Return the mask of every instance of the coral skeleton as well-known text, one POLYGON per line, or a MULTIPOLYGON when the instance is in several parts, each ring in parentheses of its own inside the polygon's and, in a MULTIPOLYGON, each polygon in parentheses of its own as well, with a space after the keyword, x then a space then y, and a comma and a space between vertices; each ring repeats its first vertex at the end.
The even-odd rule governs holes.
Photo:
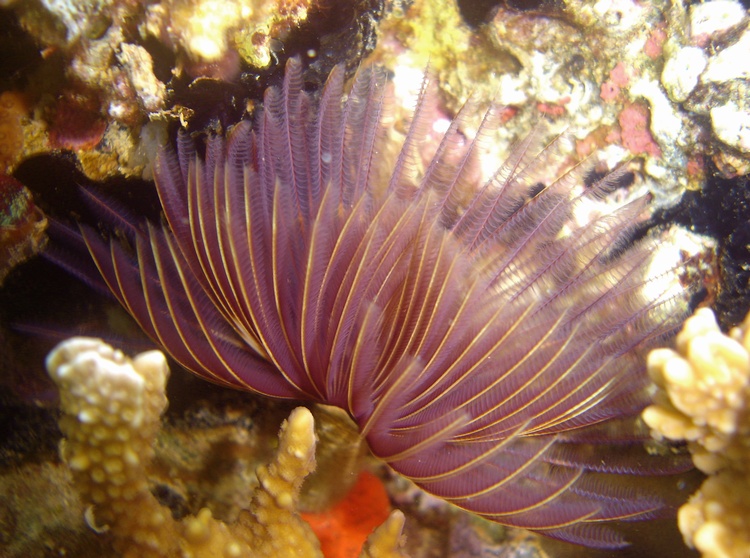
POLYGON ((649 202, 646 195, 579 224, 573 216, 583 205, 609 196, 621 172, 584 187, 581 167, 545 182, 554 149, 537 149, 538 133, 523 139, 485 182, 478 181, 479 156, 502 120, 502 109, 491 106, 473 141, 463 135, 464 112, 451 123, 431 160, 424 164, 419 154, 432 119, 429 78, 425 80, 400 151, 394 157, 386 144, 391 109, 385 72, 376 67, 362 67, 345 95, 344 68, 336 67, 317 99, 305 92, 300 61, 290 60, 283 85, 269 89, 255 124, 240 122, 225 136, 210 136, 203 152, 186 134, 160 152, 153 172, 164 215, 163 224, 134 222, 92 195, 105 221, 124 233, 107 235, 83 225, 81 235, 105 283, 147 334, 185 367, 214 382, 278 398, 314 401, 343 408, 353 419, 374 455, 428 492, 489 519, 580 544, 615 548, 626 543, 607 521, 651 518, 665 510, 663 498, 634 484, 608 481, 613 477, 668 474, 689 468, 689 460, 674 456, 647 456, 643 444, 649 433, 633 426, 649 397, 644 351, 674 332, 686 311, 688 294, 678 281, 678 261, 653 272, 654 236, 629 242, 649 202))
POLYGON ((648 359, 649 373, 660 389, 655 404, 644 410, 643 418, 659 437, 687 441, 695 466, 709 476, 698 491, 679 511, 679 526, 687 544, 700 550, 706 558, 724 558, 748 556, 750 550, 750 314, 743 324, 725 335, 720 331, 712 310, 701 307, 686 323, 676 339, 676 350, 658 349, 651 352, 648 359))
MULTIPOLYGON (((60 448, 63 458, 73 472, 74 482, 84 501, 92 505, 88 520, 93 528, 111 533, 115 547, 125 557, 277 557, 284 556, 306 558, 322 556, 318 541, 310 527, 297 513, 299 492, 304 479, 315 467, 315 438, 312 413, 304 407, 296 408, 282 425, 275 460, 257 469, 259 484, 252 501, 252 511, 242 511, 235 523, 226 524, 214 518, 207 507, 181 521, 174 520, 168 507, 162 506, 149 490, 148 467, 154 453, 153 447, 160 425, 160 417, 166 406, 165 386, 169 371, 164 354, 158 351, 142 353, 131 360, 99 339, 76 337, 59 344, 47 358, 48 371, 60 390, 62 413, 60 425, 65 437, 60 448)), ((404 556, 400 550, 403 514, 397 511, 372 534, 362 553, 363 557, 398 558, 404 556)))

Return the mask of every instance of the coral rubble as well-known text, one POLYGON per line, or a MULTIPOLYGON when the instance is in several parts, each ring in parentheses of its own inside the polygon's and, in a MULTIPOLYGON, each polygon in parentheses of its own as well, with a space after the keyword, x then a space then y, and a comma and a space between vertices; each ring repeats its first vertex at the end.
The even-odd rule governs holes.
POLYGON ((679 511, 679 526, 688 544, 698 549, 708 558, 744 557, 750 554, 750 317, 727 335, 721 333, 711 310, 702 307, 686 322, 682 331, 676 338, 676 350, 658 349, 651 352, 648 362, 649 373, 660 389, 656 397, 656 403, 644 411, 643 418, 658 436, 674 440, 686 440, 696 466, 709 476, 700 489, 679 511))
POLYGON ((0 3, 0 31, 9 20, 35 42, 41 53, 32 64, 22 65, 8 81, 12 90, 0 93, 0 166, 8 167, 33 154, 63 149, 73 151, 84 173, 93 180, 103 180, 114 176, 139 177, 150 172, 150 154, 155 152, 154 135, 165 141, 164 131, 150 129, 186 124, 198 113, 196 129, 225 127, 252 110, 267 82, 289 56, 303 55, 325 76, 333 65, 342 61, 354 67, 374 42, 377 17, 382 11, 385 0, 368 0, 334 9, 328 0, 166 0, 143 3, 130 0, 62 1, 29 2, 8 0, 0 3), (21 107, 28 116, 20 126, 17 117, 20 97, 27 97, 21 107))
MULTIPOLYGON (((482 100, 495 99, 508 105, 515 122, 499 138, 505 147, 543 116, 567 128, 581 156, 603 147, 609 167, 636 156, 647 187, 655 191, 657 204, 673 204, 686 187, 697 188, 704 178, 704 156, 711 158, 726 176, 745 175, 750 167, 747 96, 749 17, 739 1, 719 0, 691 6, 663 1, 571 2, 561 7, 526 11, 504 6, 485 25, 474 29, 463 22, 455 0, 425 1, 366 0, 355 3, 326 0, 166 0, 144 4, 130 1, 6 2, 20 24, 46 53, 36 80, 45 82, 45 92, 31 103, 43 121, 63 121, 71 103, 54 101, 55 97, 81 96, 100 125, 106 122, 107 132, 86 138, 99 143, 76 151, 87 175, 98 180, 117 174, 140 176, 148 166, 138 152, 148 150, 148 135, 141 137, 144 124, 198 121, 199 127, 231 124, 256 102, 269 74, 278 71, 289 55, 300 55, 314 66, 312 83, 320 83, 337 61, 351 68, 378 42, 375 56, 400 78, 422 72, 428 62, 439 79, 446 109, 453 114, 471 93, 482 100), (646 150, 619 121, 635 102, 646 121, 634 134, 649 143, 646 150), (218 110, 208 118, 201 113, 209 105, 218 110)), ((36 142, 31 151, 51 148, 36 142)))
MULTIPOLYGON (((282 426, 276 458, 269 464, 258 468, 259 486, 253 497, 253 511, 242 511, 235 523, 226 524, 214 518, 207 507, 181 521, 173 520, 169 508, 162 506, 149 490, 147 471, 153 455, 153 446, 167 402, 164 390, 169 371, 163 354, 157 351, 140 354, 132 360, 99 340, 88 338, 71 338, 53 350, 47 358, 48 371, 59 387, 63 414, 59 422, 65 438, 61 446, 62 456, 72 471, 75 484, 84 500, 90 504, 87 520, 92 528, 109 533, 117 550, 125 557, 218 556, 299 556, 303 558, 322 556, 319 544, 310 527, 297 513, 299 491, 304 479, 315 467, 315 439, 312 414, 305 408, 297 408, 282 426)), ((400 512, 395 512, 366 542, 362 557, 401 557, 401 530, 404 519, 400 512)))
POLYGON ((719 170, 726 176, 744 175, 750 172, 750 91, 747 84, 750 73, 750 18, 740 2, 731 0, 716 0, 692 5, 685 11, 680 11, 679 4, 675 4, 675 22, 685 33, 675 33, 665 49, 665 66, 660 79, 673 101, 682 103, 683 109, 709 119, 712 139, 708 151, 719 170), (674 66, 683 70, 682 76, 670 69, 674 66))
POLYGON ((610 167, 628 160, 654 196, 656 205, 676 204, 685 188, 698 189, 704 178, 704 159, 710 157, 727 176, 748 173, 748 156, 747 54, 748 16, 738 1, 707 2, 687 7, 682 3, 621 1, 613 2, 569 2, 560 10, 549 6, 527 12, 502 5, 491 20, 477 30, 462 24, 453 0, 409 2, 406 17, 386 17, 375 57, 394 71, 397 81, 429 64, 438 78, 445 105, 452 110, 471 96, 485 100, 494 99, 508 106, 511 120, 495 141, 506 145, 532 128, 541 117, 553 122, 549 136, 565 129, 580 158, 594 153, 610 167), (637 127, 628 118, 638 116, 637 127))

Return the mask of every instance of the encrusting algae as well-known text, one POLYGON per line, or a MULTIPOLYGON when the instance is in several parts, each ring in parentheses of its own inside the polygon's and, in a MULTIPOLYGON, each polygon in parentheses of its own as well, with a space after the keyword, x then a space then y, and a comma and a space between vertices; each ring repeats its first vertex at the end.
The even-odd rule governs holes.
POLYGON ((695 466, 709 476, 701 487, 679 511, 678 522, 687 544, 698 549, 707 558, 744 557, 750 555, 750 316, 727 336, 721 332, 712 311, 701 307, 686 323, 676 339, 676 350, 660 349, 651 352, 648 361, 649 374, 660 388, 653 405, 645 409, 643 418, 659 437, 687 441, 695 466))
MULTIPOLYGON (((164 355, 158 351, 145 352, 131 359, 97 339, 79 337, 67 340, 52 351, 46 360, 49 373, 60 389, 62 416, 59 424, 65 436, 60 452, 73 473, 74 482, 83 500, 91 504, 87 518, 91 528, 111 533, 115 547, 125 558, 176 557, 311 557, 322 556, 319 543, 312 530, 297 512, 300 486, 315 467, 315 434, 312 414, 304 407, 295 409, 281 427, 278 449, 274 461, 257 469, 259 484, 252 499, 252 511, 242 511, 235 523, 228 524, 215 519, 207 507, 181 521, 174 520, 168 507, 161 505, 149 489, 147 473, 160 423, 160 417, 167 405, 165 390, 169 370, 164 355)), ((401 551, 404 515, 396 510, 368 539, 360 556, 369 558, 405 556, 401 551)))

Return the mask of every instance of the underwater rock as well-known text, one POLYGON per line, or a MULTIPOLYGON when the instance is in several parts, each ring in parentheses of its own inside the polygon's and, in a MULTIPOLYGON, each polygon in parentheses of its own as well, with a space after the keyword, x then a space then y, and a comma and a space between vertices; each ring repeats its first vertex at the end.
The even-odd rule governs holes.
POLYGON ((125 0, 67 1, 59 2, 3 2, 0 23, 27 32, 29 42, 42 50, 34 64, 21 64, 13 80, 28 97, 29 122, 22 135, 14 121, 4 121, 6 98, 0 105, 0 164, 7 169, 28 155, 59 150, 72 150, 86 176, 99 182, 115 176, 140 177, 151 172, 145 152, 150 152, 148 125, 173 126, 190 124, 192 131, 221 130, 251 113, 267 84, 278 82, 288 56, 301 55, 310 63, 309 81, 319 87, 334 64, 344 62, 353 70, 377 40, 377 25, 386 0, 369 0, 353 3, 336 0, 168 0, 144 3, 125 0))
POLYGON ((661 81, 669 96, 676 103, 684 102, 697 85, 701 74, 707 65, 707 57, 703 50, 697 47, 687 46, 678 49, 666 60, 661 76, 661 81))
MULTIPOLYGON (((702 76, 710 59, 725 48, 733 48, 732 41, 748 18, 739 2, 726 2, 733 16, 723 26, 716 23, 721 8, 699 10, 710 15, 708 23, 700 13, 691 19, 708 42, 698 45, 690 37, 691 17, 703 3, 691 7, 667 2, 570 2, 562 9, 517 10, 502 2, 490 21, 476 29, 462 23, 453 1, 428 2, 419 0, 384 20, 375 58, 395 72, 395 82, 411 80, 428 64, 437 77, 443 105, 452 113, 468 98, 497 101, 511 107, 509 121, 494 140, 503 150, 530 131, 542 117, 552 122, 546 139, 550 140, 562 130, 581 158, 593 155, 613 166, 629 160, 643 185, 654 194, 656 206, 667 207, 678 203, 685 189, 699 189, 705 177, 702 171, 705 154, 716 158, 723 173, 733 176, 747 172, 747 158, 739 148, 742 143, 726 130, 715 131, 709 116, 710 108, 726 104, 728 94, 739 107, 733 122, 743 121, 740 112, 747 109, 740 100, 746 92, 746 80, 735 77, 710 87, 702 76), (645 128, 653 144, 647 149, 619 124, 634 104, 647 108, 645 128), (662 85, 672 96, 664 96, 662 85)), ((733 56, 735 69, 750 58, 733 56)), ((481 117, 481 108, 469 123, 474 128, 481 117)))
POLYGON ((30 192, 25 186, 12 177, 0 173, 0 285, 11 270, 17 265, 28 259, 42 249, 46 240, 45 232, 47 225, 47 220, 42 211, 35 206, 30 192))
POLYGON ((736 0, 713 0, 690 5, 689 22, 689 39, 695 44, 704 46, 710 40, 722 37, 743 23, 747 18, 746 11, 741 2, 736 0))

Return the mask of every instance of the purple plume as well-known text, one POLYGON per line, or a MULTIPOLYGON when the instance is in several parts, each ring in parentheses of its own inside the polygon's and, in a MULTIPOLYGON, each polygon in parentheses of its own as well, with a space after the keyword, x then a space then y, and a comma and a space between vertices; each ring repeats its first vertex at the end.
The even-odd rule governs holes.
POLYGON ((671 333, 684 315, 686 294, 676 294, 645 272, 655 242, 649 238, 623 248, 648 200, 644 197, 578 228, 572 226, 575 208, 608 192, 614 178, 580 189, 580 171, 572 171, 538 191, 536 178, 549 159, 535 151, 536 135, 521 141, 489 181, 477 185, 475 158, 497 124, 498 110, 490 109, 473 143, 460 147, 460 117, 450 126, 431 163, 419 174, 417 152, 431 119, 422 95, 400 154, 389 161, 383 149, 384 115, 388 112, 384 72, 371 68, 360 69, 346 98, 343 69, 335 68, 317 101, 303 91, 300 62, 291 60, 282 87, 269 89, 257 123, 240 122, 226 137, 210 137, 202 158, 187 135, 180 135, 176 149, 162 149, 154 173, 166 222, 132 226, 130 244, 106 241, 94 230, 83 228, 84 241, 108 286, 143 329, 181 364, 209 380, 274 397, 315 401, 342 407, 354 418, 374 454, 429 492, 499 523, 532 529, 560 539, 593 546, 621 546, 624 541, 604 521, 653 517, 666 505, 659 497, 637 484, 615 482, 617 476, 670 474, 687 467, 683 458, 647 456, 642 443, 648 434, 632 425, 647 401, 644 350, 671 333))

